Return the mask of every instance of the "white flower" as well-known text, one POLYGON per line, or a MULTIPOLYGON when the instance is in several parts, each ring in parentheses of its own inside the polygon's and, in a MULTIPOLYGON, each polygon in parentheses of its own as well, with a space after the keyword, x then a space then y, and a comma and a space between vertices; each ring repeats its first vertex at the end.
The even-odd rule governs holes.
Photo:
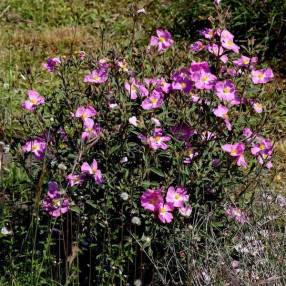
POLYGON ((138 121, 136 117, 137 116, 134 116, 130 117, 128 121, 129 121, 130 124, 136 127, 138 126, 138 121))
POLYGON ((12 231, 7 229, 6 227, 2 227, 1 230, 1 234, 6 235, 11 235, 13 232, 12 231))
POLYGON ((126 157, 123 157, 120 161, 121 164, 128 162, 128 157, 124 156, 126 157))
POLYGON ((160 127, 161 125, 160 121, 157 119, 153 117, 152 116, 151 121, 154 125, 155 124, 156 127, 160 127))
POLYGON ((136 279, 134 282, 134 286, 142 286, 142 281, 140 279, 136 279))
POLYGON ((142 9, 137 10, 137 14, 142 14, 140 13, 145 14, 146 14, 146 10, 144 8, 140 8, 142 9))
POLYGON ((133 217, 131 220, 132 223, 136 225, 141 225, 141 219, 138 217, 133 217))
POLYGON ((118 104, 114 103, 110 103, 109 106, 110 109, 113 109, 118 107, 118 104))
POLYGON ((124 192, 120 194, 120 196, 124 201, 128 200, 129 196, 126 192, 124 192))

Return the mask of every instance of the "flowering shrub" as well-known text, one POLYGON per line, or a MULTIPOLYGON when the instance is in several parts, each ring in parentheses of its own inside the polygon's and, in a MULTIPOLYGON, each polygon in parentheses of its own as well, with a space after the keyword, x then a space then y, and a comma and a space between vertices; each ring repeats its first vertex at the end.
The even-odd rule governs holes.
MULTIPOLYGON (((168 30, 158 29, 147 47, 130 56, 110 54, 101 59, 84 53, 71 57, 49 58, 43 66, 59 84, 58 90, 47 90, 41 94, 34 90, 28 90, 28 100, 23 101, 23 121, 30 124, 23 127, 28 138, 14 144, 14 157, 26 171, 34 188, 35 209, 40 208, 40 219, 52 219, 54 226, 66 222, 65 231, 78 233, 76 237, 64 237, 65 244, 71 245, 76 239, 80 241, 82 249, 88 248, 92 249, 93 266, 97 273, 91 278, 98 283, 111 283, 106 273, 115 270, 111 281, 128 281, 131 277, 136 278, 138 272, 128 273, 128 261, 135 263, 138 248, 133 246, 138 244, 143 252, 144 247, 157 250, 159 258, 164 249, 164 238, 175 229, 185 229, 185 225, 193 221, 193 209, 201 216, 215 209, 213 221, 222 222, 232 218, 239 224, 247 223, 251 218, 240 209, 239 199, 256 179, 258 174, 272 168, 273 141, 263 136, 263 114, 268 109, 259 102, 265 92, 263 86, 274 78, 271 68, 264 68, 254 55, 243 55, 247 51, 236 43, 235 38, 224 26, 203 29, 200 33, 202 38, 191 45, 184 58, 175 58, 180 49, 168 30), (238 195, 232 191, 233 186, 242 188, 238 195), (146 236, 151 237, 155 244, 146 243, 146 236)), ((58 262, 62 258, 55 252, 58 262)))

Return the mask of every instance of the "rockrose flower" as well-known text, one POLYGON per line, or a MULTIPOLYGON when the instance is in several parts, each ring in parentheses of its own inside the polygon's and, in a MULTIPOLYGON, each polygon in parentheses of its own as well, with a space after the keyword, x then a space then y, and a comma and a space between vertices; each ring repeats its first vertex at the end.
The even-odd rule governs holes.
POLYGON ((250 103, 256 113, 262 113, 263 111, 263 105, 261 103, 253 101, 250 102, 250 103))
POLYGON ((219 105, 217 108, 213 109, 213 111, 214 115, 223 119, 224 119, 224 121, 228 130, 232 130, 232 126, 229 120, 228 112, 229 110, 228 108, 222 105, 219 105))
POLYGON ((215 91, 216 95, 219 99, 227 102, 231 104, 229 105, 235 105, 240 104, 240 100, 239 99, 236 95, 236 91, 235 86, 232 81, 228 80, 223 80, 225 81, 220 81, 216 82, 215 87, 215 91))
POLYGON ((148 91, 145 86, 135 79, 133 78, 131 78, 130 81, 126 81, 124 85, 126 91, 130 94, 130 98, 133 100, 137 99, 138 95, 138 92, 141 96, 145 97, 148 96, 148 91))
POLYGON ((190 206, 184 206, 179 208, 179 212, 182 216, 189 217, 191 215, 192 211, 192 207, 190 206))
POLYGON ((195 52, 196 53, 202 51, 205 47, 205 46, 201 41, 198 41, 194 42, 192 45, 191 43, 190 50, 191 52, 195 52))
POLYGON ((155 212, 159 210, 159 206, 164 202, 163 198, 161 194, 162 190, 160 189, 147 189, 141 196, 141 206, 145 209, 152 212, 155 212))
POLYGON ((95 108, 91 106, 83 107, 85 106, 82 106, 78 107, 75 113, 75 117, 80 118, 83 120, 86 120, 87 118, 94 117, 97 113, 95 109, 93 109, 95 108))
POLYGON ((174 90, 178 90, 182 91, 186 93, 189 93, 192 88, 192 83, 188 78, 180 77, 176 77, 172 84, 172 89, 174 90))
POLYGON ((261 165, 264 165, 269 169, 273 168, 271 167, 273 166, 271 161, 270 160, 272 156, 273 150, 273 145, 272 140, 257 136, 255 138, 256 143, 252 143, 251 153, 256 157, 258 161, 261 165))
POLYGON ((153 132, 152 136, 146 138, 146 142, 149 146, 151 149, 155 150, 159 149, 166 150, 168 147, 169 146, 165 143, 171 140, 171 137, 163 135, 162 129, 158 128, 155 128, 153 132))
POLYGON ((106 82, 108 78, 108 74, 106 69, 104 68, 100 68, 93 70, 91 73, 85 76, 83 81, 86 83, 91 83, 100 84, 106 82))
POLYGON ((250 58, 246 56, 242 55, 241 56, 239 59, 233 61, 234 65, 238 66, 239 67, 248 67, 253 68, 255 64, 256 64, 258 60, 257 57, 252 57, 250 58))
POLYGON ((162 106, 164 97, 162 93, 158 92, 157 90, 153 90, 153 91, 150 96, 143 100, 142 104, 141 102, 141 107, 145 110, 149 110, 161 107, 162 106))
POLYGON ((103 182, 103 177, 101 172, 98 168, 98 165, 96 160, 94 159, 91 165, 90 165, 86 162, 83 163, 81 167, 81 172, 85 174, 87 174, 93 177, 94 181, 98 184, 102 184, 103 182))
POLYGON ((149 44, 149 48, 153 46, 158 48, 158 52, 161 53, 162 53, 172 46, 174 42, 170 33, 166 30, 161 29, 157 29, 156 32, 157 35, 156 36, 152 36, 149 44))
POLYGON ((213 38, 215 34, 215 29, 205 28, 199 32, 199 34, 206 38, 207 40, 208 38, 208 40, 213 38))
POLYGON ((244 143, 240 142, 239 143, 231 144, 226 144, 222 146, 223 151, 227 152, 229 155, 236 158, 236 163, 237 165, 242 167, 245 168, 247 167, 247 164, 244 157, 244 153, 245 147, 244 143))
POLYGON ((99 124, 95 124, 94 120, 90 118, 86 118, 83 123, 84 127, 84 132, 82 132, 81 138, 84 140, 92 139, 98 137, 101 132, 101 126, 100 128, 99 124))
POLYGON ((192 78, 195 83, 195 87, 198 89, 202 89, 209 90, 213 89, 215 83, 217 79, 217 77, 211 73, 209 72, 201 71, 198 73, 194 73, 192 76, 192 78))
POLYGON ((172 204, 165 203, 161 203, 158 208, 158 216, 159 220, 163 223, 171 223, 171 222, 173 219, 173 213, 172 215, 173 208, 172 204))
POLYGON ((224 51, 223 47, 219 46, 216 44, 210 44, 208 45, 207 46, 207 50, 211 53, 217 57, 219 57, 219 58, 223 63, 227 63, 228 62, 228 58, 225 54, 224 56, 224 51))
POLYGON ((63 214, 67 213, 69 211, 70 207, 70 202, 68 198, 62 197, 59 191, 58 184, 55 182, 49 182, 48 187, 48 192, 46 196, 42 202, 42 206, 43 210, 51 216, 55 218, 59 217, 63 214))
POLYGON ((39 139, 30 140, 26 142, 24 146, 22 148, 23 152, 28 153, 30 152, 34 154, 35 158, 40 160, 41 159, 44 157, 46 149, 46 143, 43 139, 39 138, 39 139))
POLYGON ((48 58, 47 62, 45 63, 43 63, 43 68, 52 73, 53 72, 55 72, 57 68, 60 64, 61 62, 60 58, 54 57, 56 58, 48 58))
POLYGON ((240 53, 239 52, 240 47, 236 45, 233 41, 234 37, 229 31, 225 29, 225 30, 222 31, 220 36, 222 45, 225 49, 230 50, 236 53, 240 53))
POLYGON ((29 90, 27 91, 28 99, 29 100, 25 100, 22 105, 23 108, 29 111, 33 112, 36 108, 36 106, 37 106, 41 105, 45 103, 45 101, 44 97, 40 96, 38 92, 34 90, 29 90))
POLYGON ((252 82, 255 84, 263 84, 268 82, 274 78, 274 76, 273 72, 271 68, 264 68, 266 69, 254 70, 251 73, 252 78, 252 82))
POLYGON ((173 205, 173 207, 179 208, 183 207, 188 200, 189 200, 189 196, 187 194, 186 189, 182 187, 178 187, 174 188, 173 186, 170 186, 168 189, 166 197, 166 202, 172 205, 173 205))
POLYGON ((196 156, 198 156, 198 152, 196 152, 192 146, 190 145, 192 144, 187 144, 187 148, 185 152, 186 156, 185 155, 183 163, 186 164, 191 164, 191 163, 196 156))
POLYGON ((69 174, 66 178, 68 181, 68 185, 72 187, 76 185, 82 185, 82 184, 84 181, 84 175, 80 174, 82 175, 73 174, 69 174))
POLYGON ((248 221, 248 217, 247 217, 246 213, 239 208, 233 207, 228 207, 228 208, 225 212, 226 216, 232 218, 239 223, 243 224, 248 221))

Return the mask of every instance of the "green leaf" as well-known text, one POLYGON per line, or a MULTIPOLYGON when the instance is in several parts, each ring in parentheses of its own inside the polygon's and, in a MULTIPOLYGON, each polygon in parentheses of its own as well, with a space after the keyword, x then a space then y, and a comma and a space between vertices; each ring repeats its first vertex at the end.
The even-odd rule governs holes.
POLYGON ((72 206, 71 209, 71 211, 76 212, 74 213, 80 214, 81 213, 81 209, 77 206, 72 206))
POLYGON ((149 169, 154 173, 161 177, 164 177, 165 176, 163 172, 159 169, 152 167, 149 169))

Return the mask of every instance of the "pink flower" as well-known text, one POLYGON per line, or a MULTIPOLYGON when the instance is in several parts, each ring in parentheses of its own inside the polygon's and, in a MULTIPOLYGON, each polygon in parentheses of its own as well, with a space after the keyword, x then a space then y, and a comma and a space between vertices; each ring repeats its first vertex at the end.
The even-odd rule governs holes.
POLYGON ((191 51, 196 53, 202 51, 205 47, 204 45, 201 41, 198 41, 194 42, 192 45, 191 43, 190 50, 191 51))
POLYGON ((197 62, 193 61, 188 69, 189 74, 190 73, 192 81, 196 81, 200 74, 201 73, 203 72, 208 73, 210 72, 210 69, 208 63, 204 61, 205 62, 197 62))
POLYGON ((216 44, 209 44, 207 47, 208 51, 213 54, 217 57, 219 57, 220 60, 224 63, 226 63, 228 61, 228 57, 225 55, 223 55, 224 51, 223 47, 219 46, 216 44))
POLYGON ((227 207, 229 208, 225 211, 225 215, 229 217, 234 219, 236 221, 242 224, 243 224, 248 221, 248 218, 245 212, 243 212, 240 208, 232 207, 227 207))
POLYGON ((214 115, 221 118, 225 120, 224 121, 228 130, 231 130, 232 128, 232 126, 229 120, 228 113, 229 109, 226 107, 222 105, 219 105, 217 108, 213 109, 213 113, 216 114, 214 115))
POLYGON ((163 78, 159 79, 153 78, 155 79, 151 79, 145 78, 144 81, 150 90, 154 90, 154 89, 159 92, 162 93, 162 92, 168 94, 171 90, 171 84, 166 82, 167 81, 163 78))
POLYGON ((168 136, 163 136, 162 129, 158 128, 154 128, 156 129, 154 130, 152 136, 146 138, 146 142, 149 146, 151 149, 155 150, 160 149, 165 150, 169 147, 168 146, 165 142, 167 142, 171 140, 172 139, 168 136))
POLYGON ((269 82, 272 78, 273 80, 274 76, 273 72, 271 68, 264 68, 266 69, 254 70, 251 72, 252 80, 254 84, 263 84, 269 82))
POLYGON ((211 39, 213 38, 215 34, 215 30, 213 29, 207 28, 205 28, 199 32, 200 34, 201 35, 205 37, 207 39, 211 39))
POLYGON ((137 127, 139 122, 138 123, 138 118, 137 120, 136 116, 133 116, 128 119, 128 120, 130 124, 136 127, 137 127))
POLYGON ((82 132, 82 136, 80 137, 84 140, 91 139, 98 137, 101 132, 101 128, 100 128, 99 124, 95 124, 93 119, 89 118, 85 118, 87 119, 84 119, 84 132, 82 132))
POLYGON ((269 169, 271 169, 273 165, 272 164, 271 159, 273 151, 273 145, 272 140, 257 136, 256 135, 255 140, 257 142, 252 144, 251 152, 257 159, 259 163, 259 164, 264 165, 269 169))
POLYGON ((108 74, 106 68, 99 68, 95 70, 94 70, 89 74, 85 76, 83 81, 86 83, 93 83, 100 84, 106 82, 108 78, 108 74))
POLYGON ((182 216, 189 217, 191 215, 192 211, 192 207, 188 206, 184 206, 179 208, 179 212, 182 216))
POLYGON ((37 106, 41 105, 45 103, 45 101, 44 97, 40 96, 38 92, 34 90, 27 90, 28 100, 24 101, 22 105, 23 108, 31 112, 35 110, 36 106, 37 106))
POLYGON ((256 136, 256 144, 253 143, 253 147, 251 149, 251 153, 255 156, 256 156, 263 153, 271 155, 273 150, 273 144, 271 140, 269 139, 264 138, 256 136))
POLYGON ((170 33, 166 30, 161 29, 157 29, 156 32, 157 36, 152 36, 149 44, 149 48, 153 46, 158 48, 158 52, 161 53, 165 51, 171 46, 172 46, 174 42, 172 38, 170 33))
POLYGON ((221 43, 224 48, 228 50, 230 50, 236 53, 240 53, 239 52, 240 47, 235 44, 234 43, 233 41, 234 37, 228 30, 224 29, 221 33, 221 43))
POLYGON ((141 102, 141 107, 145 110, 149 110, 161 107, 163 103, 163 94, 155 90, 153 90, 152 94, 150 96, 143 100, 142 104, 141 102))
POLYGON ((248 67, 252 68, 257 62, 257 57, 252 57, 250 58, 246 56, 240 55, 242 56, 238 59, 233 61, 234 65, 238 66, 239 67, 248 67))
POLYGON ((253 108, 256 113, 262 113, 263 111, 263 105, 260 103, 253 101, 251 101, 251 104, 253 108))
POLYGON ((98 169, 98 165, 96 160, 94 159, 91 165, 90 165, 86 162, 83 163, 81 167, 81 172, 87 174, 91 175, 94 179, 97 184, 99 184, 103 183, 103 179, 101 171, 98 169))
POLYGON ((197 73, 192 76, 192 78, 195 82, 195 87, 198 89, 202 89, 209 90, 213 89, 213 87, 217 79, 218 78, 214 75, 208 72, 201 71, 200 73, 197 73))
POLYGON ((56 68, 60 65, 61 61, 59 57, 58 59, 57 57, 55 58, 48 58, 47 62, 42 64, 43 68, 52 73, 53 72, 55 72, 56 68))
POLYGON ((83 107, 85 106, 81 106, 77 108, 75 115, 75 117, 80 118, 83 120, 88 119, 86 118, 94 117, 97 113, 95 109, 93 109, 95 108, 91 106, 83 107))
POLYGON ((221 0, 214 0, 214 4, 216 5, 220 5, 221 0))
POLYGON ((82 184, 84 181, 84 176, 82 175, 77 175, 69 174, 66 178, 68 181, 68 185, 72 187, 76 185, 82 185, 82 184))
POLYGON ((40 139, 36 139, 28 141, 25 144, 22 148, 23 152, 28 153, 30 152, 34 154, 37 160, 38 158, 39 160, 43 158, 45 154, 46 148, 46 142, 42 139, 38 138, 40 139))
POLYGON ((244 155, 245 145, 241 142, 233 144, 226 144, 222 146, 223 151, 227 152, 229 155, 236 158, 236 161, 237 165, 242 167, 245 168, 247 167, 247 164, 245 160, 244 155))
POLYGON ((50 181, 48 187, 48 192, 42 203, 43 210, 53 217, 56 218, 68 212, 70 208, 70 200, 67 198, 61 197, 57 183, 50 181))
POLYGON ((159 208, 160 205, 163 204, 163 198, 161 194, 161 189, 147 189, 141 196, 141 206, 145 209, 152 212, 156 212, 159 208))
POLYGON ((173 210, 172 205, 171 205, 167 203, 165 204, 161 203, 159 206, 158 212, 158 216, 159 220, 163 223, 171 223, 172 219, 173 221, 173 217, 172 210, 173 210))
POLYGON ((192 84, 190 80, 187 78, 180 77, 176 77, 175 81, 173 81, 172 85, 172 89, 175 90, 180 90, 186 92, 184 93, 189 93, 192 88, 192 84))
POLYGON ((228 102, 232 105, 239 104, 240 102, 240 101, 236 96, 236 92, 235 85, 229 80, 223 80, 225 81, 220 81, 216 82, 215 86, 215 90, 217 97, 221 100, 228 102))
POLYGON ((195 152, 191 145, 189 143, 186 151, 186 157, 184 159, 183 163, 186 164, 190 164, 197 155, 198 157, 198 152, 195 152))
POLYGON ((253 133, 250 128, 244 128, 243 131, 243 135, 249 143, 250 141, 251 143, 251 141, 253 137, 253 133))
POLYGON ((130 98, 133 100, 137 99, 138 93, 142 95, 140 96, 148 96, 148 91, 145 86, 138 81, 133 78, 131 78, 130 82, 126 81, 124 85, 126 91, 130 94, 130 98))
POLYGON ((185 188, 181 187, 177 187, 175 188, 172 186, 171 185, 168 189, 166 197, 166 202, 174 206, 175 207, 179 208, 183 207, 188 200, 189 200, 189 196, 188 196, 186 191, 185 188))

